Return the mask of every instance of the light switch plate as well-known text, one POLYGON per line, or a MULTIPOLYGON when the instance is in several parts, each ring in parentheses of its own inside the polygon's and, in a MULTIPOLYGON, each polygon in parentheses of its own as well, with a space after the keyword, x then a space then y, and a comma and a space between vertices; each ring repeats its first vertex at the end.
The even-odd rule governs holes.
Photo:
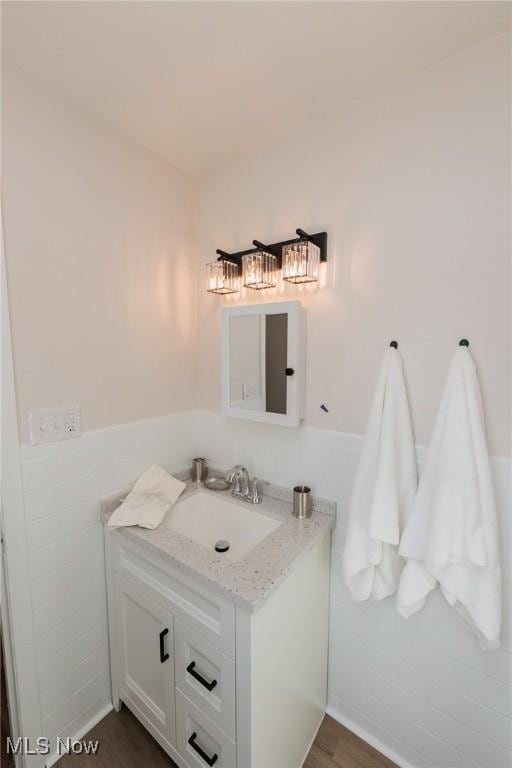
POLYGON ((78 406, 71 406, 57 408, 33 410, 29 412, 29 426, 30 442, 35 445, 68 439, 80 436, 81 432, 80 417, 80 411, 78 406))

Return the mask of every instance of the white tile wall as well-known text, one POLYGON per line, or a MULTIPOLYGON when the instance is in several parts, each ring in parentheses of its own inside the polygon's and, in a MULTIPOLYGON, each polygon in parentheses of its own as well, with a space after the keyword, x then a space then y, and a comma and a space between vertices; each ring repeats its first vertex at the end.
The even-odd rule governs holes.
POLYGON ((44 732, 48 737, 73 736, 106 708, 111 700, 109 671, 103 538, 99 515, 99 498, 129 485, 149 463, 156 462, 170 469, 184 467, 195 453, 197 438, 197 420, 194 413, 189 412, 88 433, 76 440, 40 446, 22 445, 22 461, 27 529, 33 598, 41 704, 44 732))
MULTIPOLYGON (((512 594, 511 542, 512 514, 510 459, 492 459, 501 531, 504 572, 504 616, 503 648, 495 652, 483 652, 467 624, 450 608, 439 593, 434 594, 423 611, 408 620, 398 616, 392 598, 380 603, 353 603, 344 586, 340 571, 346 518, 362 437, 308 428, 293 430, 227 419, 210 412, 198 413, 199 443, 203 454, 220 467, 240 462, 266 479, 285 485, 307 483, 319 494, 338 501, 338 522, 333 536, 332 559, 329 683, 329 713, 352 727, 404 766, 452 768, 511 768, 511 622, 510 601, 512 594)), ((421 462, 425 449, 417 451, 421 462)))
POLYGON ((130 484, 149 462, 157 462, 170 469, 186 466, 193 455, 205 455, 217 467, 244 462, 253 474, 286 486, 307 482, 319 494, 338 501, 338 523, 333 535, 329 680, 329 712, 402 764, 416 768, 510 768, 511 660, 510 598, 512 590, 510 547, 512 516, 509 460, 493 459, 503 544, 506 621, 503 650, 483 653, 468 627, 437 593, 420 614, 406 621, 397 614, 392 599, 376 604, 352 602, 344 587, 341 575, 341 557, 346 516, 361 443, 360 436, 306 428, 296 430, 226 419, 216 413, 196 411, 89 433, 75 441, 21 449, 38 653, 42 713, 46 735, 75 735, 110 702, 103 548, 98 499, 130 484))

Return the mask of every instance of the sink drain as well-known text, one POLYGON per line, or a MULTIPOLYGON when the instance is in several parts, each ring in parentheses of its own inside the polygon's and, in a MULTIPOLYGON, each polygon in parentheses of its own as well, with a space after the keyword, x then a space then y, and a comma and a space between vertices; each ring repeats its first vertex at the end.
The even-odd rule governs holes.
POLYGON ((225 540, 220 540, 216 542, 215 547, 214 547, 216 552, 223 553, 229 550, 230 546, 229 541, 225 540))

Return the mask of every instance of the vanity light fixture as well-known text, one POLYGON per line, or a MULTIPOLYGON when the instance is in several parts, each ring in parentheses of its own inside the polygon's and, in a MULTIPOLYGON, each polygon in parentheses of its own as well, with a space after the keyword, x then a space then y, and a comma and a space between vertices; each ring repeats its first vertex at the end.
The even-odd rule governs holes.
POLYGON ((327 261, 327 232, 310 235, 299 227, 296 231, 297 237, 267 245, 253 239, 253 248, 231 254, 217 248, 218 260, 208 264, 208 291, 217 294, 236 293, 239 289, 241 276, 243 286, 255 290, 261 290, 275 287, 278 282, 278 271, 282 269, 282 279, 291 283, 302 283, 319 281, 319 263, 327 261))
POLYGON ((288 282, 297 284, 318 281, 319 277, 320 249, 315 243, 307 240, 299 240, 298 242, 283 246, 283 280, 288 282))
POLYGON ((238 292, 240 286, 239 269, 238 264, 224 259, 207 264, 207 292, 224 295, 238 292))
POLYGON ((247 254, 242 257, 242 266, 243 276, 242 283, 244 287, 259 290, 275 287, 277 284, 277 262, 276 255, 260 250, 253 253, 247 254))

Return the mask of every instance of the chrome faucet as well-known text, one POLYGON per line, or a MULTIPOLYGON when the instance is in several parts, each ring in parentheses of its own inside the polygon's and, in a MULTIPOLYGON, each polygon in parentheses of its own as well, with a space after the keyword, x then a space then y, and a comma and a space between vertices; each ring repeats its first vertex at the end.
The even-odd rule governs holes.
POLYGON ((232 496, 243 500, 249 503, 258 504, 262 501, 258 491, 256 477, 251 482, 247 468, 241 465, 237 465, 226 473, 226 480, 232 484, 232 496))

